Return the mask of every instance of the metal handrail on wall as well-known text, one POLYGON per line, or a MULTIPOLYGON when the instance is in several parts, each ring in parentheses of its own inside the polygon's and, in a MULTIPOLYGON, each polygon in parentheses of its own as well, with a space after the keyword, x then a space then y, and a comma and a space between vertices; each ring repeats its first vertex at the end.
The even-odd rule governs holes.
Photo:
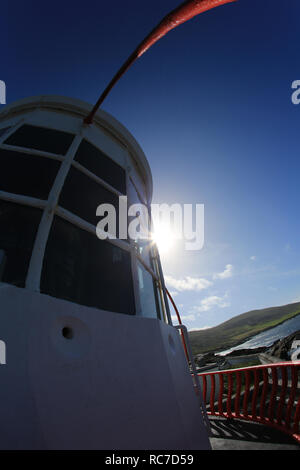
POLYGON ((300 443, 300 361, 294 361, 253 366, 244 368, 198 373, 198 377, 202 379, 202 386, 203 400, 206 405, 207 414, 228 418, 236 418, 256 422, 273 427, 290 435, 300 443))

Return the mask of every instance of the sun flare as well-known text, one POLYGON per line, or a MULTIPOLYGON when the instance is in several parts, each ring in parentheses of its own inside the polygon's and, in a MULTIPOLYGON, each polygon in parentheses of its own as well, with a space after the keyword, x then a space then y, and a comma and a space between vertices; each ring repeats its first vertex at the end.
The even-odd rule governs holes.
POLYGON ((174 234, 172 232, 169 227, 166 226, 161 224, 161 225, 155 227, 154 231, 152 234, 152 239, 155 243, 156 244, 158 249, 161 254, 165 254, 171 251, 171 250, 174 246, 175 240, 174 234))

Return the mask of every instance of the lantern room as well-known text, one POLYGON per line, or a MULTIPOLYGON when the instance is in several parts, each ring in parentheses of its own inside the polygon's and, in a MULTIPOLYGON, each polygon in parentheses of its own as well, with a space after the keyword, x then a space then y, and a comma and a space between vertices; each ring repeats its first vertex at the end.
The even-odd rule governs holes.
MULTIPOLYGON (((0 449, 206 449, 210 447, 206 426, 184 352, 178 329, 172 325, 159 256, 151 238, 112 236, 110 226, 99 231, 99 214, 105 215, 105 207, 113 208, 116 230, 124 235, 124 215, 121 211, 125 198, 129 207, 150 207, 152 193, 152 179, 148 163, 138 143, 120 123, 104 111, 98 111, 91 125, 83 123, 90 110, 90 105, 77 100, 53 96, 42 96, 23 100, 5 107, 0 116, 0 331, 6 350, 5 364, 0 367, 1 381, 0 394, 1 410, 0 449)), ((132 212, 128 213, 125 228, 130 228, 132 212)))
POLYGON ((84 125, 83 120, 90 108, 82 101, 54 96, 41 96, 23 100, 6 107, 0 114, 0 247, 0 281, 80 304, 112 312, 158 318, 171 323, 158 253, 151 240, 108 238, 101 240, 96 236, 97 218, 97 207, 102 204, 109 204, 115 209, 117 230, 121 219, 119 199, 126 195, 128 206, 139 204, 149 207, 152 195, 152 180, 150 168, 142 150, 131 134, 114 118, 102 110, 97 113, 93 125, 84 125))

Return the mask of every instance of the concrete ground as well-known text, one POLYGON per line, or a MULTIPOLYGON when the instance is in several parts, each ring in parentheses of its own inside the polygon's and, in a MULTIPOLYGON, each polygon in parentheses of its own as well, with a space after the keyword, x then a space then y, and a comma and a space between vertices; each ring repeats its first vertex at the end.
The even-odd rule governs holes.
POLYGON ((275 429, 259 424, 236 419, 226 419, 213 416, 209 418, 211 426, 212 436, 210 439, 211 445, 213 450, 300 450, 300 445, 291 437, 275 429))

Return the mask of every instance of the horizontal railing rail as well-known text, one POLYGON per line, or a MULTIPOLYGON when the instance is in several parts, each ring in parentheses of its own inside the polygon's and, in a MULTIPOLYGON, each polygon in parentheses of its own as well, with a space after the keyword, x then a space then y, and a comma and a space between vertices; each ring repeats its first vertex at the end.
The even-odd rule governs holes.
POLYGON ((236 369, 203 372, 197 374, 202 381, 203 400, 206 405, 207 414, 228 418, 236 418, 261 423, 278 429, 290 435, 300 443, 300 430, 299 426, 300 416, 300 361, 267 364, 236 369))

